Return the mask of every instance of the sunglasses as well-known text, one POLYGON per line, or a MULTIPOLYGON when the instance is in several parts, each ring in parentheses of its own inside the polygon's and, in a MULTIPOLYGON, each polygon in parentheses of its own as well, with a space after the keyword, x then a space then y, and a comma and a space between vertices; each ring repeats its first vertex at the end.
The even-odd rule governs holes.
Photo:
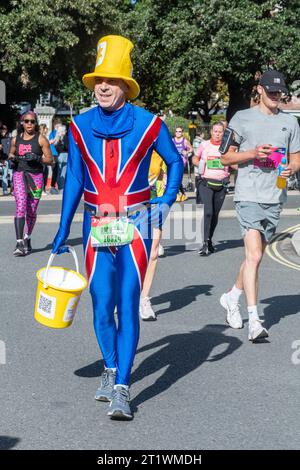
POLYGON ((24 122, 24 123, 29 124, 27 123, 35 124, 36 121, 32 119, 33 120, 29 119, 25 119, 24 122))
POLYGON ((182 133, 182 131, 180 130, 176 130, 176 133, 182 133))

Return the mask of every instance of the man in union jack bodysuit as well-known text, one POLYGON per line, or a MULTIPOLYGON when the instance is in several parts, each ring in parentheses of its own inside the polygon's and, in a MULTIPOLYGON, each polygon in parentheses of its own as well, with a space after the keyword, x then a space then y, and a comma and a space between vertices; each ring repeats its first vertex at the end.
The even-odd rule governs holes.
POLYGON ((105 368, 101 376, 101 382, 95 396, 97 400, 110 402, 108 416, 114 419, 132 419, 129 391, 130 375, 139 337, 139 299, 151 248, 151 226, 160 226, 165 218, 171 205, 175 200, 181 181, 183 170, 182 160, 173 143, 166 126, 160 118, 127 102, 136 98, 139 93, 139 86, 132 76, 132 66, 130 56, 133 45, 129 40, 120 36, 105 36, 98 41, 96 66, 94 72, 84 75, 83 82, 87 88, 94 91, 99 105, 73 119, 69 132, 69 149, 67 174, 63 198, 60 226, 53 243, 52 252, 58 254, 65 251, 64 246, 69 235, 71 223, 83 193, 84 197, 84 209, 83 236, 86 270, 93 302, 95 332, 103 356, 105 368), (164 196, 152 200, 149 208, 150 194, 148 176, 151 154, 154 149, 159 153, 167 164, 168 182, 164 196), (115 305, 118 313, 118 327, 114 318, 115 305), (121 234, 122 242, 114 237, 115 233, 121 234), (101 235, 97 231, 103 224, 101 235), (132 237, 128 231, 128 227, 132 228, 132 237))

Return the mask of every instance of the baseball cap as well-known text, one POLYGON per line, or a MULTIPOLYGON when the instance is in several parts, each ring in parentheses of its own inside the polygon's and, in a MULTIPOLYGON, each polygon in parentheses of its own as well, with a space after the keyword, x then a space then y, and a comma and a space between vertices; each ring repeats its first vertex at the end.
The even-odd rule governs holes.
POLYGON ((283 74, 275 70, 267 70, 261 77, 259 83, 262 86, 267 90, 265 91, 274 92, 282 92, 286 93, 288 92, 283 74))

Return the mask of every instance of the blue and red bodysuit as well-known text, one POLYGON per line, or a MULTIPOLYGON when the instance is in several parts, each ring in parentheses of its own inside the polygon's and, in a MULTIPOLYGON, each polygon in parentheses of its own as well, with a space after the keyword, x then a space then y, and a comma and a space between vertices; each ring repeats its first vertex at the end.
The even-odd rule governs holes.
POLYGON ((83 193, 85 205, 83 228, 83 239, 86 269, 93 302, 95 331, 106 368, 117 368, 116 384, 128 385, 139 336, 139 305, 140 293, 147 267, 152 242, 151 231, 149 237, 149 222, 155 211, 148 209, 143 216, 136 215, 130 216, 135 226, 135 236, 132 243, 119 247, 92 247, 90 234, 91 226, 91 209, 112 213, 112 207, 116 213, 123 213, 137 205, 149 202, 150 196, 148 177, 151 155, 154 148, 162 157, 168 168, 168 183, 164 195, 151 201, 158 213, 161 207, 165 217, 165 207, 169 208, 175 200, 182 178, 183 164, 165 124, 157 117, 142 109, 127 103, 119 110, 109 113, 98 106, 74 119, 69 129, 69 149, 67 174, 63 198, 60 226, 54 241, 52 252, 57 253, 67 240, 73 217, 83 193), (116 304, 118 312, 118 327, 114 318, 114 311, 116 304))

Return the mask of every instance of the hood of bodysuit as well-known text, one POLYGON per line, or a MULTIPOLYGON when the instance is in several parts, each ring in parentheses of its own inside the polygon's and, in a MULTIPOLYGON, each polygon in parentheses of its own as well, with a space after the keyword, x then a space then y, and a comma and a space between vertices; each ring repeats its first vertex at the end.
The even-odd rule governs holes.
POLYGON ((134 111, 133 106, 126 102, 123 107, 117 111, 109 112, 98 106, 92 124, 92 131, 95 136, 106 139, 116 139, 121 138, 127 134, 133 129, 134 119, 134 111))

